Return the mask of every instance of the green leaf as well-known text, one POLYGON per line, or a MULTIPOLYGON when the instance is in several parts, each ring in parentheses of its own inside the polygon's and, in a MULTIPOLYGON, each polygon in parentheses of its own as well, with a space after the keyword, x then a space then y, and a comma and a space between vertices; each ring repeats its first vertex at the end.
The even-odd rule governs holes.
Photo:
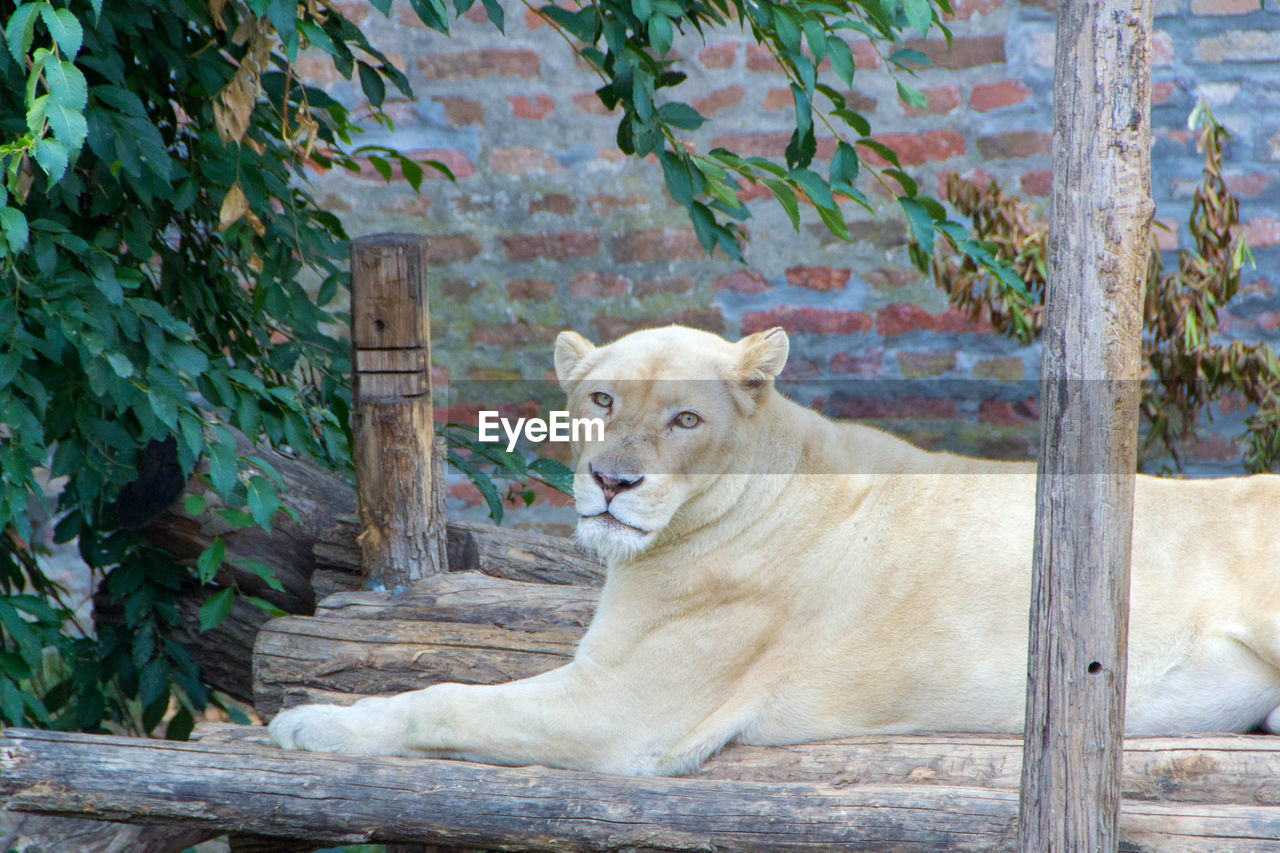
POLYGON ((8 720, 11 726, 22 726, 24 722, 24 706, 23 695, 9 678, 0 678, 0 709, 8 720))
POLYGON ((82 146, 87 135, 88 129, 84 115, 79 111, 67 108, 55 102, 49 102, 46 106, 46 116, 50 126, 56 138, 71 151, 78 151, 82 146))
POLYGON ((925 95, 918 90, 905 84, 899 80, 896 84, 898 94, 902 101, 910 106, 919 109, 927 109, 928 105, 925 95))
POLYGON ((657 117, 659 121, 684 130, 696 130, 707 120, 698 111, 686 104, 678 102, 672 102, 662 105, 657 112, 657 117))
POLYGON ((539 458, 528 464, 528 471, 544 482, 567 495, 573 496, 574 473, 572 469, 557 460, 546 458, 539 458))
POLYGON ((664 57, 669 53, 674 37, 674 31, 670 20, 665 15, 657 14, 650 18, 648 29, 650 44, 659 57, 664 57))
POLYGON ((203 495, 197 494, 187 494, 184 499, 184 509, 187 514, 193 516, 197 516, 201 514, 205 511, 207 502, 203 495))
POLYGON ((83 74, 72 62, 64 60, 60 62, 47 62, 44 67, 45 80, 54 102, 68 109, 83 112, 88 102, 88 87, 83 74))
POLYGON ((786 183, 780 180, 766 179, 762 182, 769 188, 790 218, 794 228, 798 231, 800 222, 798 201, 794 193, 786 183))
POLYGON ((210 596, 200 608, 198 613, 199 629, 202 634, 220 625, 231 611, 234 601, 234 590, 228 587, 210 596))
POLYGON ((801 32, 799 20, 794 12, 786 6, 780 4, 773 7, 773 23, 779 41, 785 50, 797 54, 801 52, 801 32))
POLYGON ((226 548, 225 541, 219 536, 213 540, 201 553, 197 558, 197 574, 202 584, 211 583, 225 559, 226 548))
POLYGON ((854 149, 844 141, 840 141, 833 156, 829 171, 829 183, 833 185, 840 184, 851 185, 858 175, 859 169, 859 160, 854 149))
POLYGON ((482 4, 491 23, 498 29, 500 33, 505 34, 505 15, 503 7, 499 0, 482 0, 482 4))
POLYGON ((116 351, 110 351, 105 353, 106 358, 113 371, 121 378, 126 379, 132 376, 134 372, 133 364, 129 358, 124 353, 116 351))
POLYGON ((28 244, 29 232, 26 219, 21 210, 11 207, 0 208, 0 233, 3 233, 8 249, 12 252, 19 252, 25 249, 28 244))
POLYGON ((833 69, 846 86, 851 86, 855 71, 855 65, 851 50, 846 42, 837 36, 833 35, 827 37, 828 54, 833 69))
POLYGON ((230 495, 237 481, 237 459, 235 442, 225 428, 220 426, 215 429, 219 436, 219 440, 209 445, 208 450, 210 465, 209 475, 212 486, 217 493, 224 496, 230 495))
POLYGON ((242 595, 240 599, 264 611, 274 617, 278 617, 289 616, 288 612, 275 605, 270 602, 258 597, 246 595, 242 595))
POLYGON ((934 238, 934 219, 930 214, 927 208, 916 199, 910 198, 899 198, 899 202, 906 213, 912 236, 926 254, 932 254, 934 238))
POLYGON ((279 507, 279 502, 274 487, 268 479, 255 475, 249 479, 247 485, 249 510, 256 524, 265 530, 270 531, 273 519, 279 507))
POLYGON ((682 158, 673 152, 664 150, 658 155, 662 167, 667 188, 673 200, 678 204, 684 207, 691 205, 693 201, 692 183, 687 165, 682 158))
POLYGON ((187 741, 194 727, 195 721, 191 712, 184 704, 166 726, 164 739, 174 741, 187 741))
POLYGON ((797 169, 790 172, 789 176, 806 194, 813 203, 820 208, 835 208, 835 203, 828 184, 817 174, 807 169, 797 169))
POLYGON ((902 0, 905 14, 908 20, 909 25, 918 31, 922 37, 926 36, 932 19, 932 11, 928 0, 902 0))
POLYGON ((48 3, 42 2, 24 3, 18 6, 11 16, 5 27, 5 39, 10 54, 19 67, 25 66, 25 58, 32 42, 36 17, 41 8, 48 3))
POLYGON ((893 64, 906 69, 908 63, 916 65, 924 68, 932 67, 932 61, 927 55, 916 49, 905 48, 895 51, 889 55, 888 61, 893 64))
POLYGON ((237 560, 237 565, 259 577, 273 590, 284 592, 283 586, 273 569, 258 561, 250 559, 237 560))
POLYGON ((79 52, 83 42, 83 29, 75 15, 67 9, 55 9, 47 3, 39 3, 40 15, 57 46, 67 59, 74 59, 79 52))
POLYGON ((33 150, 34 158, 48 177, 50 185, 56 183, 65 175, 69 161, 67 149, 57 140, 49 138, 43 138, 35 145, 33 150))
MULTIPOLYGON (((385 85, 382 78, 375 69, 360 60, 357 64, 362 89, 370 104, 375 107, 380 107, 385 100, 385 85)), ((389 180, 389 176, 384 176, 389 180)))
POLYGON ((503 512, 502 500, 491 478, 479 470, 467 460, 455 451, 449 449, 446 453, 446 460, 469 479, 480 492, 488 507, 489 513, 495 524, 501 523, 503 512))
POLYGON ((339 52, 329 35, 318 25, 312 21, 303 19, 297 22, 297 26, 302 36, 306 38, 307 42, 312 46, 331 56, 338 56, 339 52))

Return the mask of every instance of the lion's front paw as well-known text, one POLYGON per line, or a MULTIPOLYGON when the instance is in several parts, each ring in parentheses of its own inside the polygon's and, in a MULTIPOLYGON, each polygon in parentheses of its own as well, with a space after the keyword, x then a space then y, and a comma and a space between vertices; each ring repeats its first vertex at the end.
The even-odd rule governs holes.
POLYGON ((269 723, 268 731, 272 742, 281 748, 307 751, 341 753, 366 753, 380 751, 357 734, 357 729, 353 727, 353 709, 330 705, 308 705, 282 711, 269 723))

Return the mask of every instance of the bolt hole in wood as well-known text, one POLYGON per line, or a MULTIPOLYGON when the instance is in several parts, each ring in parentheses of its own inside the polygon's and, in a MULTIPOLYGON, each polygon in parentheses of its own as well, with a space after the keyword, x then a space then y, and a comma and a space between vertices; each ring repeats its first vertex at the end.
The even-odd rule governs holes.
POLYGON ((1090 675, 1096 675, 1102 672, 1103 668, 1100 662, 1096 661, 1093 661, 1088 664, 1087 670, 1090 675))
POLYGON ((385 322, 380 319, 374 319, 373 324, 374 329, 378 332, 382 332, 385 328, 385 322))

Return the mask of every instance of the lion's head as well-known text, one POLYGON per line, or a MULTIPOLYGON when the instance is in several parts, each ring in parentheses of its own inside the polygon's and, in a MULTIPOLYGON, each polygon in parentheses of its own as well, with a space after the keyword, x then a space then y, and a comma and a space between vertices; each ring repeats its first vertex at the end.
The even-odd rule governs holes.
POLYGON ((773 392, 773 381, 785 363, 790 345, 785 331, 777 327, 731 343, 714 335, 689 328, 674 326, 633 333, 600 348, 571 330, 561 333, 556 341, 555 368, 573 418, 601 418, 605 423, 604 440, 576 443, 575 501, 580 517, 576 535, 583 544, 610 561, 632 558, 671 535, 678 535, 680 511, 703 498, 724 476, 742 471, 735 452, 758 410, 773 392))

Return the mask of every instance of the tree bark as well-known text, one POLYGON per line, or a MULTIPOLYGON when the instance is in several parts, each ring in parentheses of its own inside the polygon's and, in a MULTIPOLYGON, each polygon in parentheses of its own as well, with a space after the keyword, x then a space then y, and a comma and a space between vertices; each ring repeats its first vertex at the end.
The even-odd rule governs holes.
MULTIPOLYGON (((340 843, 444 843, 467 847, 560 851, 602 851, 639 849, 749 851, 858 849, 908 851, 1012 850, 1015 842, 1017 801, 1013 791, 947 785, 847 784, 838 779, 780 782, 628 777, 537 768, 506 768, 451 761, 289 753, 253 744, 179 743, 12 729, 0 736, 0 793, 14 810, 85 817, 193 825, 216 832, 232 831, 340 843)), ((1205 805, 1126 800, 1120 829, 1130 851, 1280 851, 1280 806, 1251 804, 1205 805)), ((1228 757, 1216 753, 1206 760, 1218 766, 1228 757)))
POLYGON ((1150 0, 1059 0, 1055 63, 1053 185, 1041 386, 1041 421, 1024 768, 1019 839, 1023 851, 1115 851, 1119 840, 1116 830, 1125 693, 1130 549, 1139 398, 1141 310, 1152 208, 1149 172, 1150 0))

